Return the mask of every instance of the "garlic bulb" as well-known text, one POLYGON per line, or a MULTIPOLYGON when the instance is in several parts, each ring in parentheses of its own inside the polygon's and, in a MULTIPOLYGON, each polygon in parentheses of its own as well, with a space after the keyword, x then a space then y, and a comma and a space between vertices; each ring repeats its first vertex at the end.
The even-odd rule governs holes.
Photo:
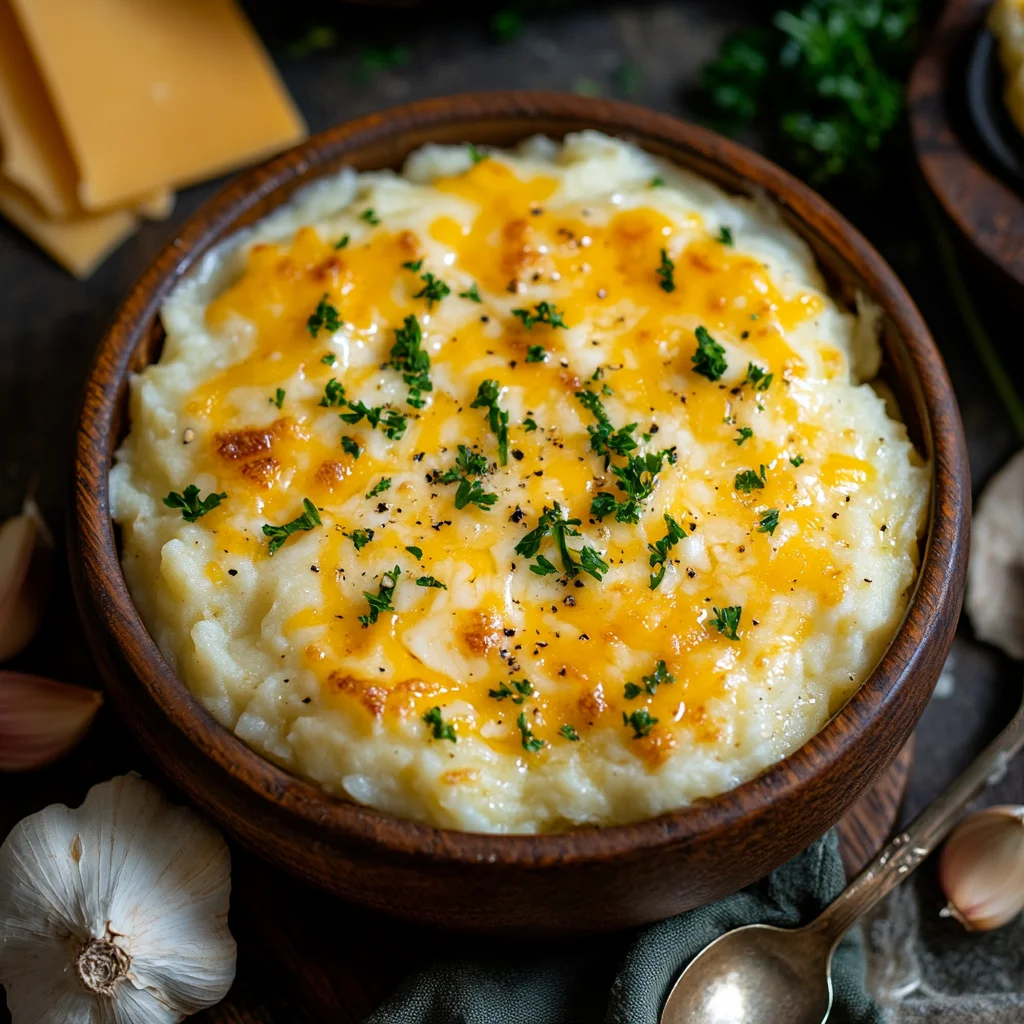
POLYGON ((969 561, 965 606, 977 637, 994 644, 1015 659, 1024 659, 1024 513, 1024 451, 1017 453, 990 481, 978 501, 972 525, 971 556, 969 561))
POLYGON ((28 644, 36 632, 49 593, 53 540, 36 504, 31 497, 26 497, 22 513, 0 524, 0 661, 12 657, 28 644))
POLYGON ((0 848, 0 984, 4 984, 14 1024, 168 1024, 220 1001, 229 989, 235 974, 236 948, 227 926, 231 863, 225 842, 213 828, 189 810, 169 804, 157 788, 132 774, 93 786, 79 809, 56 804, 19 822, 0 848))
POLYGON ((969 930, 980 931, 998 928, 1007 923, 1024 908, 1024 806, 996 806, 969 816, 957 826, 944 845, 939 862, 939 879, 948 902, 944 913, 955 918, 969 930))
POLYGON ((0 771, 20 771, 43 767, 66 753, 83 738, 104 699, 99 692, 65 683, 19 673, 0 671, 0 771))

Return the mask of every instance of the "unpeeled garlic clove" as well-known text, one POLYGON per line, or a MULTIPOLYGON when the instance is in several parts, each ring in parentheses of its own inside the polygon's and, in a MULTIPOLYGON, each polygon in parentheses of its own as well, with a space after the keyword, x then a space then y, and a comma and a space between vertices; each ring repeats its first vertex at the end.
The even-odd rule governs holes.
POLYGON ((967 930, 982 931, 998 928, 1007 923, 1024 908, 1024 807, 1004 805, 986 809, 964 819, 946 841, 940 856, 939 880, 948 901, 945 914, 955 917, 967 930))
POLYGON ((13 672, 0 672, 0 771, 25 771, 41 767, 57 759, 74 747, 84 737, 102 702, 102 695, 97 691, 39 677, 13 672))
POLYGON ((48 598, 52 563, 53 539, 34 500, 26 497, 21 515, 10 518, 0 526, 0 662, 12 657, 25 647, 35 634, 48 598))

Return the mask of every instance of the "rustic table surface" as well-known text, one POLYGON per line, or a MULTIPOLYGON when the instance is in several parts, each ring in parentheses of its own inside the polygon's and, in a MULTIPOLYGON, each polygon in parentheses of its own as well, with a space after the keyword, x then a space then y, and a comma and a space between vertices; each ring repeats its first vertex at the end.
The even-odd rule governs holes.
MULTIPOLYGON (((529 18, 521 33, 500 44, 488 33, 485 20, 393 12, 386 18, 350 13, 337 14, 338 44, 301 54, 274 35, 270 42, 283 75, 313 131, 386 106, 425 96, 492 88, 530 87, 616 96, 682 116, 695 114, 688 98, 702 63, 714 54, 724 34, 750 17, 752 6, 723 0, 579 8, 557 16, 529 18)), ((173 237, 176 226, 216 190, 216 182, 183 191, 170 221, 147 224, 86 283, 73 280, 12 228, 0 221, 0 435, 7 439, 0 453, 0 518, 17 512, 26 490, 34 488, 49 524, 60 531, 68 502, 71 442, 78 398, 96 342, 122 294, 151 257, 173 237)), ((296 1000, 294 966, 314 944, 332 943, 340 932, 385 931, 396 947, 414 951, 420 942, 416 932, 337 905, 309 935, 275 935, 275 911, 288 911, 315 897, 290 883, 274 884, 264 906, 232 909, 233 928, 243 951, 230 1007, 204 1013, 203 1021, 289 1021, 316 1019, 358 1021, 397 979, 386 965, 350 962, 337 980, 296 1000), (273 934, 275 956, 260 958, 261 943, 273 934)), ((967 431, 976 490, 1019 445, 960 325, 906 183, 914 177, 908 157, 907 171, 860 221, 872 239, 871 224, 889 222, 887 254, 905 279, 936 335, 955 382, 967 431)), ((949 782, 1007 719, 1019 696, 1020 668, 974 640, 963 622, 949 671, 918 729, 915 761, 903 815, 912 814, 949 782)), ((37 774, 0 777, 0 838, 20 818, 54 801, 79 804, 88 786, 127 769, 150 770, 145 758, 122 728, 112 708, 104 708, 89 739, 69 758, 37 774)), ((59 562, 51 607, 37 640, 8 667, 99 686, 78 622, 64 563, 59 562)), ((1008 992, 1015 978, 1024 989, 1024 952, 1007 952, 1007 938, 964 936, 936 915, 941 903, 926 865, 917 900, 925 922, 915 940, 926 947, 920 957, 946 978, 963 964, 1010 957, 1008 992)), ((1018 381, 1024 379, 1018 321, 981 279, 971 274, 972 290, 1018 381)), ((1024 763, 1019 762, 986 799, 992 802, 1024 802, 1024 763)), ((255 13, 264 31, 272 30, 260 7, 255 13)), ((265 870, 245 861, 244 873, 265 870)))

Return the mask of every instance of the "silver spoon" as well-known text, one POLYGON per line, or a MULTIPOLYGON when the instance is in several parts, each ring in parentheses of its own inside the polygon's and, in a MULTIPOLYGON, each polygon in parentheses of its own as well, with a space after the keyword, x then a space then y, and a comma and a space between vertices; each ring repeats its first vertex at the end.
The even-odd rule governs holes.
POLYGON ((858 918, 909 876, 951 830, 964 806, 990 781, 1000 778, 1011 758, 1024 746, 1024 703, 1011 722, 958 779, 885 848, 816 920, 796 930, 760 925, 750 925, 730 931, 706 946, 676 979, 662 1012, 659 1024, 825 1024, 833 1002, 831 959, 838 942, 858 918))

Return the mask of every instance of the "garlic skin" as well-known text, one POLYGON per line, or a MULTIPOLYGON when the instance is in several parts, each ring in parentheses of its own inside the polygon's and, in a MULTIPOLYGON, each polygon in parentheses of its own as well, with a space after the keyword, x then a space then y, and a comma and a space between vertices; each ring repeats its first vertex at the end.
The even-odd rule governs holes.
POLYGON ((1000 805, 973 814, 961 822, 946 841, 939 859, 939 880, 948 901, 944 914, 955 917, 968 931, 983 931, 998 928, 1012 920, 1024 907, 1024 807, 1000 805))
POLYGON ((34 500, 27 496, 21 514, 5 521, 0 527, 0 661, 7 660, 22 650, 35 635, 49 595, 52 566, 53 539, 34 500))
POLYGON ((1024 450, 1016 454, 990 481, 978 501, 972 524, 971 555, 969 559, 965 605, 977 638, 994 644, 1015 659, 1024 659, 1024 511, 1024 450))
POLYGON ((227 927, 231 860, 222 836, 190 810, 171 805, 156 787, 132 774, 93 786, 79 809, 56 804, 19 822, 0 848, 0 983, 5 986, 13 1024, 171 1024, 222 1000, 235 975, 236 945, 227 927))
POLYGON ((16 772, 36 769, 54 761, 69 751, 84 737, 103 702, 102 694, 94 690, 26 674, 0 671, 0 771, 16 772))

